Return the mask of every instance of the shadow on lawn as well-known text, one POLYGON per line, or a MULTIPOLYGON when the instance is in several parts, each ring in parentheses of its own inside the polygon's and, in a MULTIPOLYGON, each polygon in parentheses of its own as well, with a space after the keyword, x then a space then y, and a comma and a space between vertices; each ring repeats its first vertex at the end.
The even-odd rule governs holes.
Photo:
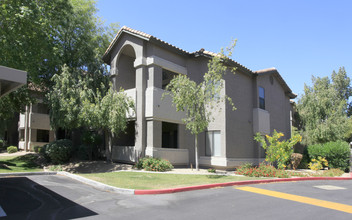
POLYGON ((226 177, 227 176, 219 175, 207 175, 206 177, 210 179, 218 179, 226 177))
POLYGON ((0 169, 4 169, 11 170, 11 167, 20 167, 33 169, 37 168, 41 168, 40 160, 40 156, 35 154, 26 154, 28 155, 24 155, 16 157, 15 158, 6 160, 0 161, 0 169))

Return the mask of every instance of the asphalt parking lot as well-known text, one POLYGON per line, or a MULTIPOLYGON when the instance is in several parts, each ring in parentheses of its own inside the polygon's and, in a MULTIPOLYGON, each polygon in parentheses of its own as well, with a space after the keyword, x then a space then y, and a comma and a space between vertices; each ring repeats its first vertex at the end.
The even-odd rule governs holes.
POLYGON ((160 195, 126 195, 102 191, 67 177, 58 175, 46 175, 42 176, 35 176, 4 178, 0 178, 0 219, 154 219, 280 219, 352 219, 352 180, 309 181, 263 184, 218 188, 160 195))

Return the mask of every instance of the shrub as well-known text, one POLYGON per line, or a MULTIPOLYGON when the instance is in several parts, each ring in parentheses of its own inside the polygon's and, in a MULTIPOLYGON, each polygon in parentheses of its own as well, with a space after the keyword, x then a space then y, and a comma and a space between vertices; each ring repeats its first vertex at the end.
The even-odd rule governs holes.
POLYGON ((0 139, 0 147, 1 149, 4 145, 4 141, 0 139))
POLYGON ((45 150, 45 152, 54 164, 59 164, 67 162, 72 156, 73 150, 72 141, 71 141, 67 139, 62 139, 50 143, 46 145, 45 150))
POLYGON ((34 152, 42 154, 44 149, 44 147, 42 146, 34 146, 33 148, 34 152))
POLYGON ((246 167, 242 166, 237 169, 236 174, 243 175, 251 177, 270 177, 287 178, 291 176, 285 171, 280 169, 276 169, 276 168, 270 165, 264 164, 266 163, 262 163, 257 167, 246 167))
POLYGON ((324 158, 320 156, 319 155, 317 159, 312 159, 310 163, 309 162, 309 167, 311 170, 315 170, 315 171, 323 169, 323 167, 328 167, 328 161, 324 158))
POLYGON ((280 138, 284 136, 284 134, 275 130, 274 131, 272 136, 266 135, 265 134, 265 138, 259 133, 258 132, 254 138, 254 140, 262 144, 263 149, 265 149, 266 156, 265 160, 271 164, 275 163, 276 161, 278 169, 283 169, 287 166, 290 159, 290 157, 293 152, 293 146, 302 140, 302 138, 300 135, 296 135, 292 136, 289 140, 285 140, 279 141, 280 138))
POLYGON ((331 168, 338 168, 345 171, 349 171, 350 163, 350 154, 351 154, 349 145, 347 142, 341 141, 338 141, 334 142, 330 142, 323 144, 319 144, 308 146, 308 154, 310 159, 318 159, 319 156, 324 157, 328 161, 330 169, 331 168))
POLYGON ((147 171, 155 171, 162 172, 172 170, 173 168, 172 164, 168 161, 163 159, 158 158, 144 157, 146 158, 141 158, 135 165, 136 168, 139 169, 144 169, 147 171))
POLYGON ((210 167, 207 171, 210 173, 216 173, 216 170, 211 168, 210 167))
POLYGON ((303 157, 303 155, 299 153, 294 153, 292 154, 291 155, 291 161, 292 169, 296 170, 300 164, 303 157))
POLYGON ((303 157, 298 167, 300 169, 309 169, 308 165, 310 161, 308 152, 308 148, 306 147, 305 146, 303 153, 303 157))
POLYGON ((143 158, 139 158, 138 162, 134 165, 134 168, 139 169, 144 169, 143 164, 144 160, 148 158, 149 157, 145 157, 143 158))
POLYGON ((7 146, 7 151, 9 154, 17 152, 18 150, 16 146, 9 146, 8 148, 7 146))

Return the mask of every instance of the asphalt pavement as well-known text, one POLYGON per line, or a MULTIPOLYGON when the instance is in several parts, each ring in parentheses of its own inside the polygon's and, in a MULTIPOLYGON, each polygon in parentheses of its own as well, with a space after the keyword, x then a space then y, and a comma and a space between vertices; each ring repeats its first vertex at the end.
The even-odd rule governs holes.
POLYGON ((0 220, 5 219, 154 219, 281 219, 352 219, 352 197, 352 180, 327 180, 262 184, 249 185, 247 189, 246 186, 234 186, 159 195, 129 195, 103 191, 65 176, 55 175, 40 175, 36 176, 0 178, 0 220), (319 202, 328 204, 328 208, 319 206, 319 202), (283 197, 274 197, 278 193, 282 193, 283 197), (300 198, 295 201, 291 199, 296 197, 300 198), (310 201, 318 201, 317 205, 310 201), (338 207, 346 207, 339 211, 338 207), (263 189, 267 194, 262 194, 263 189))

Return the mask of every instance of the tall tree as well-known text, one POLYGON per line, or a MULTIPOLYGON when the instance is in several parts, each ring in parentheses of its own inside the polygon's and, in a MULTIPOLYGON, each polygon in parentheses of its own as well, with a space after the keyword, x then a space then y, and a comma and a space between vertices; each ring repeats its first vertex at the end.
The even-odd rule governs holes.
MULTIPOLYGON (((89 0, 55 0, 39 1, 17 0, 4 0, 0 2, 0 65, 28 71, 28 81, 36 86, 49 90, 52 85, 51 77, 62 72, 63 65, 67 65, 68 67, 83 70, 93 78, 92 85, 97 89, 104 80, 102 75, 107 74, 107 68, 100 59, 117 29, 116 23, 108 28, 104 26, 100 19, 96 15, 97 10, 95 6, 95 1, 89 0)), ((11 95, 0 101, 0 112, 8 111, 19 112, 21 108, 11 109, 6 108, 9 102, 17 102, 11 95)), ((22 97, 27 94, 23 90, 16 92, 17 97, 22 97)), ((24 105, 28 102, 22 102, 24 105)), ((17 106, 16 103, 12 106, 17 106)))
POLYGON ((220 53, 212 57, 208 64, 208 72, 205 73, 202 82, 198 84, 185 75, 181 74, 172 79, 167 88, 168 92, 164 93, 163 97, 169 94, 172 98, 173 103, 177 111, 185 111, 186 117, 182 119, 186 126, 186 129, 190 131, 194 136, 195 144, 195 155, 196 169, 199 170, 198 159, 198 134, 205 131, 210 123, 215 119, 212 116, 216 106, 221 102, 223 102, 227 99, 235 111, 235 108, 230 97, 221 94, 224 86, 223 76, 229 68, 234 74, 235 68, 233 67, 229 67, 224 64, 231 56, 236 43, 234 40, 233 43, 224 51, 222 48, 220 53))
MULTIPOLYGON (((134 109, 134 104, 131 98, 126 95, 123 90, 116 92, 112 88, 108 89, 104 83, 101 83, 99 87, 94 87, 91 85, 92 79, 90 75, 77 69, 64 66, 63 70, 61 74, 57 74, 52 77, 53 87, 47 96, 49 101, 51 125, 55 128, 73 129, 78 128, 82 128, 86 130, 90 130, 101 131, 105 133, 112 133, 117 136, 126 129, 128 117, 132 112, 130 111, 134 109)), ((111 150, 109 145, 108 151, 109 153, 107 156, 111 158, 111 150)))
POLYGON ((305 85, 304 93, 297 102, 297 107, 299 115, 299 125, 300 131, 303 137, 303 143, 307 145, 318 143, 324 143, 330 141, 334 141, 346 138, 346 133, 351 125, 350 119, 348 117, 349 99, 352 94, 352 90, 350 84, 350 79, 347 75, 345 70, 342 66, 337 73, 334 70, 331 76, 331 80, 327 77, 320 78, 312 76, 312 86, 305 85))

